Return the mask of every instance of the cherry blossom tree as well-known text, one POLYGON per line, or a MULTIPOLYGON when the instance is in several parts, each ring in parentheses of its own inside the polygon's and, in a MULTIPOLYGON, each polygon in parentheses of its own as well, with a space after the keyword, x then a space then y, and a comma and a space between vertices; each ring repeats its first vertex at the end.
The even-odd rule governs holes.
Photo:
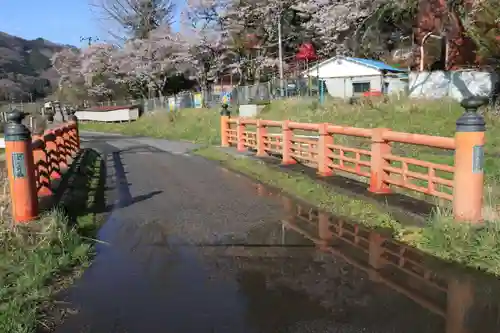
POLYGON ((159 27, 149 33, 148 38, 143 39, 139 38, 129 39, 122 48, 117 50, 111 57, 111 61, 116 62, 115 73, 115 81, 126 84, 132 89, 138 90, 145 97, 147 91, 151 89, 162 97, 169 78, 185 71, 185 52, 184 43, 178 34, 172 32, 169 27, 159 27))
POLYGON ((80 55, 80 73, 84 78, 89 95, 100 99, 107 98, 111 98, 114 93, 114 79, 113 81, 116 66, 112 60, 112 55, 115 49, 114 45, 108 44, 93 44, 82 51, 80 55))
POLYGON ((76 84, 83 83, 83 78, 81 74, 81 67, 80 54, 79 50, 71 48, 66 48, 56 53, 52 56, 51 60, 53 68, 55 69, 60 76, 59 82, 59 86, 66 84, 76 84))
POLYGON ((209 89, 209 83, 215 81, 219 75, 227 66, 226 45, 228 33, 225 22, 226 18, 224 13, 229 3, 223 0, 187 0, 188 7, 182 14, 182 30, 181 32, 184 43, 185 59, 186 69, 190 79, 194 79, 198 83, 201 88, 203 95, 206 97, 209 89))
POLYGON ((277 42, 277 34, 273 33, 273 27, 276 32, 277 28, 276 13, 273 13, 273 8, 257 1, 251 1, 239 2, 235 1, 229 6, 225 14, 228 37, 226 40, 228 47, 227 52, 227 56, 230 61, 229 68, 240 77, 240 85, 248 80, 259 81, 261 70, 267 66, 274 66, 277 58, 277 52, 273 55, 272 51, 276 49, 277 43, 272 47, 271 43, 273 39, 277 42), (275 19, 274 23, 268 24, 275 19))
POLYGON ((318 54, 323 57, 338 55, 353 55, 363 52, 369 55, 377 55, 386 51, 386 47, 400 41, 403 37, 411 35, 415 11, 418 1, 414 0, 348 0, 344 1, 326 0, 313 0, 309 1, 299 1, 294 8, 307 18, 302 24, 307 34, 318 46, 318 54), (376 50, 377 52, 370 52, 376 50))
POLYGON ((196 81, 201 88, 203 94, 206 97, 209 89, 209 83, 215 81, 219 73, 225 68, 224 55, 225 46, 218 35, 205 30, 197 30, 196 36, 194 32, 188 33, 184 32, 183 38, 184 42, 185 58, 185 72, 189 78, 196 81))
POLYGON ((85 79, 81 72, 81 65, 80 50, 71 48, 66 48, 54 54, 51 59, 53 67, 59 75, 58 89, 55 94, 59 100, 65 100, 74 104, 79 104, 88 98, 88 92, 85 86, 85 79))

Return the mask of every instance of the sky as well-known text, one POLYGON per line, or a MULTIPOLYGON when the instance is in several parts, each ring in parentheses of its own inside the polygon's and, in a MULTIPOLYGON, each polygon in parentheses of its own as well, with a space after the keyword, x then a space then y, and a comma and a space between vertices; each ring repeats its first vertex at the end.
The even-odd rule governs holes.
POLYGON ((97 37, 101 39, 106 39, 106 30, 104 24, 98 20, 96 13, 92 10, 88 0, 0 0, 0 31, 30 40, 41 37, 55 43, 68 44, 76 46, 82 46, 81 37, 97 37))

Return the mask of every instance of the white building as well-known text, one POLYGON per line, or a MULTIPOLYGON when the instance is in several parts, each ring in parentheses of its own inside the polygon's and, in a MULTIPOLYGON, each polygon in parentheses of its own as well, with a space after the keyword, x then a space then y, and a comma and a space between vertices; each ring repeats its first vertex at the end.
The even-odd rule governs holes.
POLYGON ((358 96, 362 96, 364 92, 371 91, 380 91, 388 94, 393 93, 399 93, 405 91, 407 86, 407 78, 406 71, 388 65, 380 61, 366 59, 347 57, 334 57, 318 64, 303 73, 305 77, 318 77, 324 82, 329 95, 334 97, 347 98, 358 96))

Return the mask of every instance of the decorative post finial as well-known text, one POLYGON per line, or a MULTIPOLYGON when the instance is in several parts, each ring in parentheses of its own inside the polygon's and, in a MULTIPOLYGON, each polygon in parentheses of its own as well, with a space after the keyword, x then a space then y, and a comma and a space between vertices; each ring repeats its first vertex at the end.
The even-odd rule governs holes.
POLYGON ((221 115, 222 116, 230 116, 230 110, 228 109, 229 107, 229 105, 225 103, 221 105, 222 109, 220 113, 221 115))
POLYGON ((22 122, 27 114, 15 109, 7 114, 7 122, 4 127, 4 133, 6 141, 20 141, 31 140, 31 134, 29 130, 22 122))
POLYGON ((478 113, 478 109, 482 106, 488 104, 488 98, 479 96, 471 96, 462 100, 461 105, 465 110, 461 117, 457 120, 456 125, 456 130, 459 132, 483 132, 486 130, 486 126, 484 118, 478 113))

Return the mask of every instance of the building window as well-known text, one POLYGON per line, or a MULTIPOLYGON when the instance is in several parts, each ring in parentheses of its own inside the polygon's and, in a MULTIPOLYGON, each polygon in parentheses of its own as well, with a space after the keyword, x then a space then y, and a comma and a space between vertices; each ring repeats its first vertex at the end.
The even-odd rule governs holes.
POLYGON ((353 89, 353 93, 362 93, 370 91, 370 82, 357 82, 352 84, 353 89))

